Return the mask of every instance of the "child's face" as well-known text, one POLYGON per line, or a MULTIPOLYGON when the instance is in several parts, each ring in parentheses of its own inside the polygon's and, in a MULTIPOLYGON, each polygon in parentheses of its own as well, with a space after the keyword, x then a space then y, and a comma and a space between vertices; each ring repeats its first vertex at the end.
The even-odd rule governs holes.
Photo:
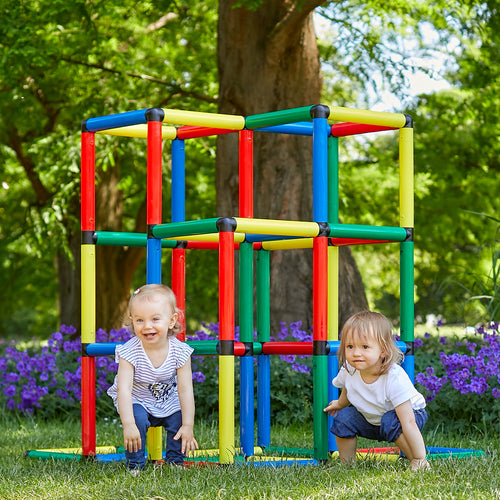
POLYGON ((373 335, 363 335, 350 332, 346 338, 345 351, 345 356, 348 363, 359 371, 363 375, 379 374, 381 362, 385 354, 382 350, 380 345, 373 335))
POLYGON ((161 297, 137 297, 131 306, 131 319, 136 336, 145 344, 155 344, 167 338, 169 329, 173 328, 177 320, 177 313, 172 312, 172 308, 167 298, 161 297))

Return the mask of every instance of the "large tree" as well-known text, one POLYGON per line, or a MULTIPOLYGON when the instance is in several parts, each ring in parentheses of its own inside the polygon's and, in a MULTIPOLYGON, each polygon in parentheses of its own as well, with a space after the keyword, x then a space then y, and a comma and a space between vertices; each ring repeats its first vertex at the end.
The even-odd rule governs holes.
MULTIPOLYGON (((214 105, 215 59, 209 56, 215 44, 211 36, 216 20, 210 2, 179 4, 159 2, 154 6, 130 1, 98 3, 81 0, 56 3, 48 1, 15 3, 0 0, 2 67, 0 71, 0 171, 3 183, 0 209, 3 275, 11 277, 10 289, 4 287, 1 296, 11 303, 4 312, 12 315, 11 308, 23 308, 24 316, 18 327, 26 329, 29 308, 42 304, 38 311, 54 307, 58 295, 59 322, 78 326, 80 314, 80 265, 79 138, 80 124, 85 118, 155 106, 201 109, 214 105)), ((136 141, 107 140, 98 136, 96 159, 96 217, 98 230, 145 231, 145 190, 146 168, 144 145, 136 141)), ((134 276, 144 251, 137 248, 97 247, 97 326, 108 328, 120 326, 134 276)), ((13 322, 6 322, 4 332, 12 335, 13 322)), ((167 218, 169 197, 166 192, 164 203, 167 218)), ((167 178, 168 151, 166 147, 164 158, 167 178)))
MULTIPOLYGON (((298 1, 268 0, 256 8, 236 7, 234 0, 219 0, 218 30, 219 112, 244 116, 316 104, 321 100, 322 81, 318 45, 312 17, 314 9, 324 2, 318 0, 298 1)), ((254 138, 254 217, 296 220, 312 220, 312 144, 310 138, 290 135, 262 134, 254 138)), ((273 251, 271 258, 271 316, 274 327, 281 321, 302 320, 306 326, 312 324, 312 253, 304 250, 273 251)), ((219 216, 235 216, 238 209, 238 169, 235 161, 238 157, 238 144, 234 136, 219 136, 217 144, 217 210, 219 216)), ((349 249, 345 247, 341 249, 340 280, 340 323, 352 313, 367 306, 363 284, 349 249)))

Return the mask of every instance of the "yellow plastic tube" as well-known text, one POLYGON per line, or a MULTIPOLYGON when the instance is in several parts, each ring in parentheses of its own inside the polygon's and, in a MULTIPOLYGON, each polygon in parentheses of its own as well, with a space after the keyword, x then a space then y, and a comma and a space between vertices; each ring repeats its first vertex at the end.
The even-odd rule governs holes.
POLYGON ((153 461, 158 460, 162 460, 163 456, 162 433, 162 427, 150 427, 147 432, 147 442, 148 458, 153 461))
MULTIPOLYGON (((219 242, 219 233, 209 233, 207 234, 201 234, 194 236, 183 236, 179 237, 165 238, 168 240, 191 241, 212 242, 219 242)), ((234 233, 234 241, 239 243, 245 240, 245 233, 234 233)))
POLYGON ((413 140, 413 128, 407 127, 399 130, 399 151, 400 173, 400 227, 414 228, 414 163, 413 140))
POLYGON ((312 248, 314 239, 312 238, 300 238, 300 239, 268 241, 262 242, 262 248, 265 250, 273 250, 296 249, 303 249, 312 248))
POLYGON ((236 115, 215 114, 202 112, 198 112, 167 109, 163 108, 164 114, 163 122, 172 124, 185 125, 200 126, 234 130, 242 130, 245 125, 245 117, 236 115))
MULTIPOLYGON (((148 128, 147 124, 137 124, 139 125, 134 125, 103 130, 96 133, 104 135, 118 136, 136 138, 147 138, 148 131, 147 133, 148 128)), ((168 139, 172 140, 176 138, 177 134, 176 128, 172 126, 162 126, 162 139, 168 139)))
POLYGON ((83 344, 95 342, 96 305, 95 294, 96 287, 95 268, 95 245, 83 244, 81 247, 81 310, 82 324, 81 340, 83 344))
POLYGON ((351 122, 365 124, 399 128, 404 127, 406 120, 405 114, 353 109, 342 107, 334 107, 330 107, 330 115, 327 122, 351 122))
POLYGON ((339 313, 339 247, 333 246, 329 246, 327 251, 328 259, 328 309, 327 332, 327 339, 330 341, 334 341, 338 340, 338 329, 339 323, 338 319, 339 313))
POLYGON ((288 236, 309 237, 313 237, 317 236, 319 232, 319 228, 318 224, 314 222, 292 221, 283 220, 261 219, 235 218, 237 225, 236 229, 241 232, 255 234, 266 234, 288 236))
POLYGON ((234 463, 235 447, 234 418, 234 368, 235 364, 233 355, 219 355, 219 448, 220 452, 218 461, 222 464, 234 463))

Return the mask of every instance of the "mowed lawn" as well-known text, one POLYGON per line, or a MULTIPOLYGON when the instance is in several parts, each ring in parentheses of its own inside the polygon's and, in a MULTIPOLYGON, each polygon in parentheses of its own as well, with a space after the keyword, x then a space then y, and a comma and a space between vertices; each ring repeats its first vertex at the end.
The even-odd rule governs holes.
MULTIPOLYGON (((432 470, 411 472, 407 461, 385 462, 371 460, 359 461, 354 467, 346 468, 333 458, 318 466, 257 467, 245 465, 210 466, 182 468, 173 467, 149 468, 138 477, 131 477, 123 463, 103 463, 75 460, 40 460, 25 457, 25 452, 32 449, 76 447, 80 445, 80 425, 79 421, 39 422, 33 419, 14 419, 3 416, 0 425, 1 446, 0 463, 0 499, 156 499, 321 499, 325 498, 346 499, 380 498, 409 499, 479 499, 500 498, 500 438, 484 429, 464 429, 460 435, 449 435, 442 429, 427 429, 424 435, 427 446, 481 449, 486 453, 482 457, 437 459, 432 461, 432 470)), ((272 427, 273 446, 312 448, 312 428, 304 426, 272 427)), ((97 422, 97 445, 121 445, 121 430, 117 420, 97 422)), ((217 425, 198 424, 196 434, 203 449, 217 447, 218 434, 217 425)), ((377 443, 361 440, 360 447, 377 443)))

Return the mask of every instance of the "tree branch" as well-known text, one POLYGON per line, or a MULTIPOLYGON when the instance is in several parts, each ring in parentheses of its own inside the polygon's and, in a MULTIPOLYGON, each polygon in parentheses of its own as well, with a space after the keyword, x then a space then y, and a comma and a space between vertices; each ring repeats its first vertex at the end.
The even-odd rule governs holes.
POLYGON ((51 198, 51 194, 44 186, 35 170, 35 165, 31 158, 25 155, 23 151, 21 138, 15 126, 11 126, 8 131, 9 143, 10 147, 13 149, 20 164, 23 168, 34 191, 39 205, 44 205, 51 198))
MULTIPOLYGON (((292 6, 285 15, 275 26, 268 37, 270 46, 279 47, 285 47, 287 40, 290 40, 292 34, 296 33, 300 33, 300 26, 311 13, 316 8, 326 3, 332 3, 324 0, 307 0, 303 2, 293 2, 292 6)), ((334 0, 338 2, 339 0, 334 0)))
POLYGON ((206 102, 216 104, 218 99, 198 93, 185 91, 181 86, 175 83, 166 81, 150 75, 129 72, 125 72, 104 66, 103 64, 93 64, 82 61, 78 61, 68 58, 62 57, 59 59, 71 64, 80 65, 85 67, 97 69, 106 72, 118 75, 123 75, 130 78, 145 80, 170 88, 171 92, 190 97, 206 102))

